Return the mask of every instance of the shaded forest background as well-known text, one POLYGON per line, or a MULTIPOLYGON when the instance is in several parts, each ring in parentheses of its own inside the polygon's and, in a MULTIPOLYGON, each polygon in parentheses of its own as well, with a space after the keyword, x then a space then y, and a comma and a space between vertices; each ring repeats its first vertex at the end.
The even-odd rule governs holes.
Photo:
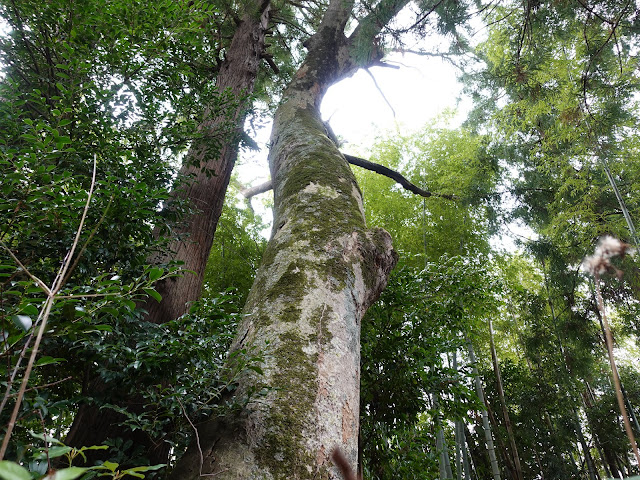
MULTIPOLYGON (((617 408, 593 280, 580 266, 603 234, 640 246, 632 223, 640 215, 640 139, 638 125, 638 9, 633 2, 532 1, 479 4, 428 2, 419 8, 441 16, 408 25, 390 24, 380 37, 379 56, 431 31, 441 33, 445 50, 434 53, 454 63, 475 106, 462 126, 450 127, 447 114, 412 135, 392 134, 360 149, 369 160, 395 170, 432 196, 416 196, 382 175, 352 166, 362 192, 367 223, 388 230, 400 257, 387 286, 362 321, 359 463, 366 479, 478 478, 549 479, 629 477, 640 473, 617 408), (515 237, 516 251, 501 250, 499 238, 515 223, 528 227, 531 238, 515 237), (481 42, 470 35, 479 23, 487 36, 481 42)), ((26 468, 2 478, 39 478, 50 470, 99 461, 102 470, 65 470, 71 478, 90 478, 95 474, 165 476, 193 440, 194 424, 235 413, 265 392, 248 390, 233 396, 240 376, 262 373, 262 351, 242 348, 227 355, 267 242, 262 233, 268 226, 241 200, 239 179, 231 177, 202 278, 202 293, 179 317, 163 322, 147 321, 147 313, 184 271, 172 254, 178 242, 191 242, 186 225, 202 208, 183 195, 202 179, 220 176, 190 151, 199 144, 216 158, 233 144, 249 150, 254 143, 238 126, 247 117, 270 116, 303 57, 304 42, 316 28, 326 5, 322 2, 277 2, 270 15, 265 48, 253 83, 240 94, 219 86, 234 33, 249 3, 160 0, 153 2, 87 0, 83 2, 0 1, 0 14, 6 26, 0 38, 3 71, 0 86, 0 321, 1 425, 8 429, 17 398, 24 395, 3 457, 26 468), (19 391, 47 301, 38 279, 50 286, 58 274, 60 285, 28 383, 19 391), (95 442, 77 415, 85 408, 119 427, 95 442), (61 277, 58 272, 79 231, 77 247, 61 277), (91 189, 83 229, 79 224, 91 189)), ((636 256, 615 263, 621 275, 603 277, 602 289, 613 330, 625 401, 636 436, 640 436, 640 272, 636 256)), ((362 1, 359 13, 374 9, 362 1)))

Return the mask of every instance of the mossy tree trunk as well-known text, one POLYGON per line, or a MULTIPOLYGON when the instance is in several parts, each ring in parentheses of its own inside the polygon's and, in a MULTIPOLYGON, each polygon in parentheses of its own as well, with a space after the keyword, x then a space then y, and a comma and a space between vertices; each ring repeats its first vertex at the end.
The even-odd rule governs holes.
MULTIPOLYGON (((213 474, 220 479, 318 479, 339 478, 330 461, 331 450, 338 446, 355 467, 358 446, 360 365, 360 322, 367 308, 379 296, 397 259, 388 234, 381 229, 369 230, 365 225, 361 194, 347 161, 328 137, 319 113, 319 106, 327 87, 361 67, 353 50, 364 41, 371 45, 380 27, 372 20, 369 26, 365 20, 348 39, 343 32, 354 3, 332 0, 316 33, 306 44, 309 54, 285 92, 275 116, 269 158, 275 198, 273 232, 245 308, 246 316, 232 349, 260 349, 264 355, 263 375, 247 375, 240 381, 239 394, 267 387, 267 393, 251 401, 242 413, 204 423, 199 428, 199 443, 188 450, 173 472, 172 479, 194 479, 203 474, 213 474)), ((403 3, 393 3, 394 10, 398 11, 403 3)))

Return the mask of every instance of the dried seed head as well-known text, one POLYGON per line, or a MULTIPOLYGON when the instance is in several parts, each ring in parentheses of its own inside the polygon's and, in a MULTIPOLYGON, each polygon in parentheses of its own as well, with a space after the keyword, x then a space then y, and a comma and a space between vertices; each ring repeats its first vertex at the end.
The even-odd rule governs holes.
POLYGON ((617 256, 624 257, 625 254, 632 254, 633 250, 630 245, 623 242, 611 236, 606 235, 600 238, 593 255, 586 257, 583 262, 583 268, 588 272, 594 275, 600 275, 607 272, 614 273, 621 278, 622 272, 611 264, 611 259, 617 256))

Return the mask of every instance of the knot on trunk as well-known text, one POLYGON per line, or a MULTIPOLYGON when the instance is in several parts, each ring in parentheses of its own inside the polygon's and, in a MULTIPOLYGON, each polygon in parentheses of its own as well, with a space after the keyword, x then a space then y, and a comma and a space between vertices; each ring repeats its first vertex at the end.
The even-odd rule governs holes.
POLYGON ((393 248, 391 236, 387 231, 381 228, 376 228, 362 232, 354 232, 346 243, 344 252, 345 256, 357 256, 361 267, 364 284, 360 305, 362 315, 377 300, 387 284, 390 272, 395 266, 398 260, 398 254, 393 248))

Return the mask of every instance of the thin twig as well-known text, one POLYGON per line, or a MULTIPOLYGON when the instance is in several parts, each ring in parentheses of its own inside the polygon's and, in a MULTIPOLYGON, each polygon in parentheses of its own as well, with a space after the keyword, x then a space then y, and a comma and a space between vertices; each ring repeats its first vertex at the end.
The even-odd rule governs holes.
POLYGON ((200 466, 199 471, 201 477, 202 475, 202 471, 204 460, 203 452, 202 451, 198 431, 188 415, 185 408, 183 404, 177 396, 176 399, 180 405, 181 408, 185 417, 191 426, 195 434, 196 440, 196 445, 198 449, 200 460, 200 466))
POLYGON ((204 458, 200 442, 198 431, 188 415, 185 408, 183 404, 177 396, 176 399, 179 403, 185 417, 191 426, 195 434, 196 440, 196 445, 199 453, 200 461, 199 472, 199 476, 215 476, 227 470, 223 470, 219 472, 211 474, 203 474, 202 470, 204 462, 204 458))
POLYGON ((18 416, 21 404, 26 388, 35 360, 42 337, 46 327, 48 317, 54 302, 54 296, 48 296, 45 302, 44 314, 31 354, 30 358, 25 371, 12 414, 7 426, 7 430, 1 447, 0 448, 0 461, 4 458, 8 444, 10 438, 18 416))
POLYGON ((54 296, 57 293, 63 285, 63 281, 70 266, 74 253, 79 241, 82 230, 87 214, 95 185, 97 169, 97 157, 94 153, 92 179, 87 199, 75 238, 71 248, 67 256, 68 261, 63 262, 59 275, 56 278, 52 287, 52 292, 54 296))
POLYGON ((27 352, 37 326, 41 321, 44 310, 42 309, 39 314, 25 343, 22 349, 10 376, 2 401, 0 404, 0 413, 2 412, 9 398, 13 396, 9 394, 10 391, 21 364, 27 352))
POLYGON ((391 110, 393 115, 394 121, 396 118, 396 114, 395 110, 387 98, 378 84, 375 78, 368 68, 365 68, 365 70, 371 78, 376 88, 380 94, 391 110))
MULTIPOLYGON (((65 378, 57 381, 51 382, 47 384, 40 385, 26 389, 25 392, 35 391, 36 390, 51 387, 69 380, 73 378, 73 376, 69 376, 65 378)), ((11 396, 15 396, 15 393, 14 395, 11 396)))
POLYGON ((6 244, 0 239, 0 246, 6 250, 12 258, 18 265, 48 296, 52 292, 45 283, 40 279, 29 271, 27 267, 25 267, 12 251, 8 248, 6 244))
POLYGON ((47 436, 45 424, 44 419, 42 415, 41 409, 37 409, 37 412, 40 418, 45 446, 45 450, 47 462, 47 471, 50 472, 52 467, 51 466, 51 462, 49 454, 49 447, 47 444, 47 436))
POLYGON ((88 245, 96 233, 98 229, 104 220, 111 206, 114 196, 112 195, 102 215, 89 235, 86 240, 79 252, 74 262, 68 271, 64 280, 62 283, 65 284, 76 267, 79 261, 86 249, 88 245))

